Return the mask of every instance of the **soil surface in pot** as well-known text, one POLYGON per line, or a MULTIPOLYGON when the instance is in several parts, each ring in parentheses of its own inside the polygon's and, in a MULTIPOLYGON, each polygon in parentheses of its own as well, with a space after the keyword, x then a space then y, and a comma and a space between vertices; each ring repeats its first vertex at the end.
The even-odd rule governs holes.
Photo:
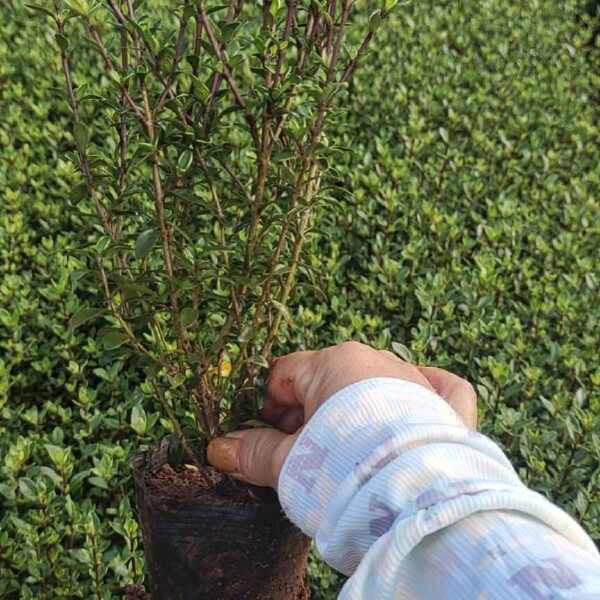
POLYGON ((139 584, 125 586, 123 593, 123 600, 151 600, 150 595, 145 592, 144 586, 139 584))
POLYGON ((152 600, 305 600, 310 597, 304 576, 310 541, 283 515, 274 490, 244 484, 221 473, 209 466, 197 467, 193 465, 149 467, 145 460, 138 458, 134 466, 136 486, 152 600))

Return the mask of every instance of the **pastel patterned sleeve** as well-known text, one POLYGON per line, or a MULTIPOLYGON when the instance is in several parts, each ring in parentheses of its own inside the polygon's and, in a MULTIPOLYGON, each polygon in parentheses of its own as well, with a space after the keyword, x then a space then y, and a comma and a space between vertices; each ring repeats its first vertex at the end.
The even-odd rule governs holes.
POLYGON ((519 599, 544 600, 600 598, 600 556, 592 540, 569 515, 523 484, 499 447, 486 437, 465 427, 445 401, 422 386, 396 378, 373 378, 348 386, 329 399, 305 426, 282 468, 278 489, 280 500, 289 518, 315 540, 318 552, 329 565, 350 577, 340 595, 340 599, 391 599, 466 600, 519 599))

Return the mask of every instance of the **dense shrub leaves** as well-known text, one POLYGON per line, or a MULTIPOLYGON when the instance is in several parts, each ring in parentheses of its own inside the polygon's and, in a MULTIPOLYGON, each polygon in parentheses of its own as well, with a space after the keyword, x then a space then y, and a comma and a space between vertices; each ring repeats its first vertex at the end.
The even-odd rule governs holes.
MULTIPOLYGON (((479 388, 481 428, 501 443, 526 482, 572 513, 600 542, 600 381, 598 321, 599 187, 596 60, 578 36, 576 3, 494 0, 456 3, 421 2, 399 11, 385 29, 352 87, 352 108, 339 143, 350 149, 338 162, 339 183, 350 195, 332 189, 335 200, 314 235, 310 250, 314 273, 306 273, 296 295, 295 323, 279 349, 313 347, 353 338, 389 348, 394 341, 404 344, 418 361, 439 364, 468 377, 479 388)), ((3 209, 0 213, 0 548, 0 597, 5 598, 118 598, 121 585, 142 579, 143 564, 132 504, 128 457, 164 426, 150 391, 135 366, 112 360, 96 342, 94 320, 69 329, 69 318, 91 305, 85 284, 77 287, 77 265, 71 255, 91 233, 81 229, 71 190, 77 177, 62 157, 72 148, 53 37, 42 21, 32 19, 20 3, 3 3, 0 45, 0 191, 3 209)), ((316 598, 333 598, 339 580, 316 563, 310 568, 316 598)))

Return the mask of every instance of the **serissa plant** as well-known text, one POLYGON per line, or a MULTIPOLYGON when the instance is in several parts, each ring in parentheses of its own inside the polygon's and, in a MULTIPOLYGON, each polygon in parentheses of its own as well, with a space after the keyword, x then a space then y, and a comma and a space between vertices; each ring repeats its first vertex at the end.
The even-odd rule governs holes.
POLYGON ((350 0, 264 0, 260 2, 193 0, 171 1, 168 16, 149 0, 54 0, 46 5, 29 5, 50 17, 54 23, 76 147, 74 154, 82 179, 72 198, 82 209, 82 226, 100 232, 99 239, 82 253, 82 268, 75 279, 94 275, 104 298, 102 306, 83 309, 72 317, 73 327, 100 317, 109 323, 98 331, 105 349, 125 355, 129 353, 143 361, 157 395, 176 432, 181 435, 180 406, 192 410, 200 435, 210 438, 256 413, 256 384, 284 325, 292 323, 289 308, 298 274, 312 277, 302 253, 320 212, 331 199, 336 152, 326 135, 328 125, 344 116, 338 103, 376 30, 397 0, 373 8, 350 0), (104 74, 94 85, 78 83, 77 64, 95 60, 104 74), (348 42, 351 27, 362 27, 357 43, 348 42), (369 21, 355 18, 358 11, 372 11, 369 21))

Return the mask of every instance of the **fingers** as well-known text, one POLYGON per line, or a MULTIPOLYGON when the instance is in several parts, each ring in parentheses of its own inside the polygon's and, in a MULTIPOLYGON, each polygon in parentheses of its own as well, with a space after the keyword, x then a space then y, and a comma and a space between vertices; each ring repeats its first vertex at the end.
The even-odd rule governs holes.
POLYGON ((298 352, 276 359, 272 364, 267 385, 267 397, 262 415, 280 429, 254 429, 235 432, 212 441, 208 448, 208 459, 211 464, 222 471, 249 483, 276 488, 282 466, 304 423, 316 410, 320 404, 338 390, 354 382, 371 377, 395 377, 423 385, 436 391, 455 410, 466 425, 475 429, 477 422, 476 394, 471 384, 458 376, 436 367, 418 367, 405 362, 395 355, 386 351, 377 351, 361 344, 346 343, 317 352, 298 352))
POLYGON ((299 406, 296 406, 289 409, 277 420, 275 424, 277 428, 289 434, 295 433, 304 423, 304 412, 303 408, 299 406))
POLYGON ((436 392, 455 410, 466 425, 474 429, 477 427, 477 399, 475 391, 472 385, 464 379, 443 369, 435 367, 418 367, 421 372, 428 380, 436 392))
POLYGON ((380 352, 380 353, 393 360, 398 361, 405 363, 398 355, 388 350, 383 349, 378 351, 380 352))
POLYGON ((296 425, 295 418, 286 416, 290 408, 299 406, 304 408, 304 420, 309 419, 322 402, 339 390, 362 379, 373 377, 394 377, 417 383, 429 389, 433 389, 426 377, 414 366, 404 361, 389 351, 380 351, 358 342, 346 342, 317 351, 298 352, 276 359, 272 364, 267 385, 267 395, 262 413, 266 420, 279 426, 280 421, 285 423, 284 429, 291 432, 296 425))
POLYGON ((269 421, 276 422, 291 406, 303 405, 310 376, 311 368, 315 351, 303 351, 294 353, 275 359, 271 366, 267 383, 266 399, 263 410, 263 417, 269 421))
MULTIPOLYGON (((464 379, 443 369, 434 367, 417 367, 419 371, 423 374, 432 388, 455 410, 466 425, 474 429, 477 427, 477 401, 476 394, 472 385, 464 379)), ((385 350, 379 351, 390 358, 404 363, 404 361, 392 352, 385 350)))
POLYGON ((234 432, 222 438, 217 438, 210 443, 207 450, 208 460, 214 467, 236 478, 256 485, 276 488, 280 472, 286 457, 298 435, 289 435, 274 429, 259 428, 234 432))

